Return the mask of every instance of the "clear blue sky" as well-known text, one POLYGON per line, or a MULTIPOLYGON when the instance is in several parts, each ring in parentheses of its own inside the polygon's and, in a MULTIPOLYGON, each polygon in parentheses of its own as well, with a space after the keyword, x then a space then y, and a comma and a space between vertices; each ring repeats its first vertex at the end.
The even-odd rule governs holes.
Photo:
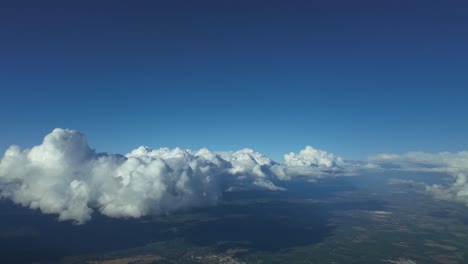
POLYGON ((255 1, 251 0, 167 1, 4 1, 0 5, 0 151, 14 143, 26 148, 39 143, 43 136, 56 127, 78 129, 87 135, 91 145, 99 151, 124 153, 140 145, 230 150, 248 147, 279 159, 283 153, 301 149, 307 144, 350 158, 359 158, 379 152, 434 151, 468 150, 468 1, 393 0, 389 1, 255 1))

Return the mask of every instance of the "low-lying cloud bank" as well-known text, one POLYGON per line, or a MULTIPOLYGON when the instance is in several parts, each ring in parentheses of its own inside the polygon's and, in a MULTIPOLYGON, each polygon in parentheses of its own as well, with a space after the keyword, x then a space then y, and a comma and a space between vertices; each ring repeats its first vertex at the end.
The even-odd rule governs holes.
POLYGON ((45 137, 41 144, 30 149, 21 150, 18 146, 11 146, 0 161, 0 196, 23 206, 59 215, 59 220, 72 220, 79 224, 90 220, 94 211, 110 217, 139 217, 150 214, 161 214, 186 208, 215 205, 224 191, 250 189, 283 190, 273 182, 297 178, 312 181, 321 178, 348 174, 345 160, 327 152, 307 147, 299 153, 290 153, 285 156, 285 164, 275 162, 261 154, 250 149, 243 149, 238 151, 217 153, 206 149, 195 151, 177 148, 173 149, 140 147, 125 155, 112 155, 105 153, 97 153, 89 147, 85 136, 78 131, 63 129, 55 129, 45 137))
POLYGON ((402 155, 388 154, 382 154, 368 158, 374 169, 411 171, 418 172, 426 172, 442 173, 453 177, 454 181, 448 185, 435 184, 431 185, 405 180, 392 180, 391 184, 411 184, 419 186, 424 186, 426 191, 432 195, 437 199, 451 201, 461 202, 468 206, 468 151, 464 151, 456 153, 446 152, 434 153, 414 152, 402 155))
POLYGON ((280 163, 250 149, 244 149, 232 152, 214 152, 207 149, 196 150, 140 147, 125 155, 115 155, 97 152, 88 146, 86 137, 81 132, 65 129, 55 129, 43 139, 42 144, 31 148, 22 150, 14 145, 7 149, 0 163, 0 197, 9 199, 18 204, 50 214, 58 214, 60 220, 71 220, 81 224, 91 219, 93 213, 97 212, 110 217, 136 218, 152 214, 163 214, 187 208, 215 205, 224 191, 236 191, 257 189, 270 190, 284 190, 278 183, 291 180, 314 181, 324 178, 355 175, 365 173, 391 170, 421 172, 434 172, 452 176, 454 180, 451 185, 430 185, 406 179, 390 179, 388 184, 404 184, 423 188, 437 199, 461 202, 468 206, 468 152, 449 153, 445 152, 433 154, 429 153, 415 152, 402 155, 382 154, 371 157, 366 161, 350 161, 326 152, 309 146, 297 153, 292 152, 284 155, 284 162, 280 163))

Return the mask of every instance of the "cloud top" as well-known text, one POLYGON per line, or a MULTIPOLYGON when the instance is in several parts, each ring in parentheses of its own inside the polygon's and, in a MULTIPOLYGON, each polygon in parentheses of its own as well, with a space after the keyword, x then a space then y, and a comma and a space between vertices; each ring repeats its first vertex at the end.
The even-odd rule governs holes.
POLYGON ((294 153, 292 152, 283 156, 287 165, 293 167, 301 167, 305 166, 314 167, 330 168, 339 166, 343 166, 345 164, 342 158, 335 155, 322 150, 315 149, 310 146, 306 146, 306 148, 298 153, 294 153))

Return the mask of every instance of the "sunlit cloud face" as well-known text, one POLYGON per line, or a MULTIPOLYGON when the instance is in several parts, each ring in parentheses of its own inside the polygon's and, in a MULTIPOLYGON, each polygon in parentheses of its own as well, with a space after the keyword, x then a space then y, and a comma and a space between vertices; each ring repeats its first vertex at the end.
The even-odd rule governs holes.
POLYGON ((343 166, 346 164, 341 157, 338 157, 331 153, 321 150, 315 149, 312 147, 308 146, 303 150, 298 153, 294 153, 292 152, 288 154, 284 155, 285 162, 288 166, 297 167, 305 167, 303 166, 311 167, 315 167, 330 168, 339 166, 343 166))
POLYGON ((310 180, 333 175, 328 172, 339 164, 343 165, 342 159, 331 154, 308 147, 298 154, 291 153, 287 155, 286 164, 280 164, 259 153, 247 148, 238 151, 217 153, 206 149, 195 151, 179 148, 171 149, 165 148, 155 149, 140 147, 125 155, 112 155, 105 153, 97 153, 89 147, 85 136, 78 131, 63 129, 55 129, 45 137, 41 144, 30 149, 21 150, 17 145, 8 148, 0 164, 0 195, 26 207, 40 210, 44 213, 58 214, 60 220, 72 220, 78 223, 83 223, 91 219, 93 212, 97 211, 109 217, 132 217, 136 218, 150 214, 160 214, 194 207, 215 205, 224 191, 252 189, 283 190, 275 181, 289 180, 300 174, 310 180))

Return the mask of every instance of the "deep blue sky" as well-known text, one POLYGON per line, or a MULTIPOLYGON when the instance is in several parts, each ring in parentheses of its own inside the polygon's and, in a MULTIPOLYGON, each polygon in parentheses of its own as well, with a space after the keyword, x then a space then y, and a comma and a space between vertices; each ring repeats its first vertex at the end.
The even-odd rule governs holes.
POLYGON ((124 153, 140 145, 194 148, 208 147, 214 150, 230 150, 249 147, 278 159, 284 152, 297 151, 308 144, 350 158, 361 158, 378 152, 435 151, 468 150, 468 1, 411 1, 405 0, 373 1, 222 1, 168 1, 13 1, 0 3, 0 151, 14 143, 26 147, 39 143, 43 136, 56 127, 72 128, 84 132, 97 150, 124 153))

